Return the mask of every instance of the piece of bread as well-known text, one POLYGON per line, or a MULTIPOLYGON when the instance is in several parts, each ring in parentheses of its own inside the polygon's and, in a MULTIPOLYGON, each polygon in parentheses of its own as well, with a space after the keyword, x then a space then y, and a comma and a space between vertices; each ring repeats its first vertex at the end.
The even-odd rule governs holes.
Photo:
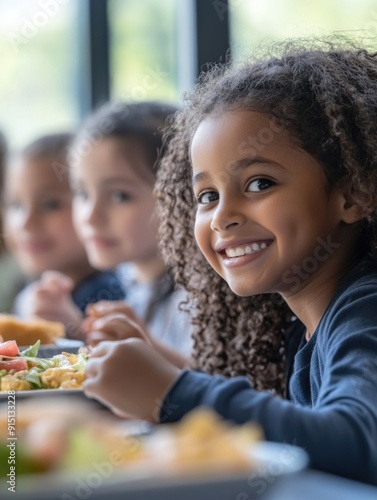
POLYGON ((57 338, 65 337, 65 329, 63 324, 59 322, 53 322, 40 319, 35 319, 26 321, 20 320, 12 315, 0 314, 0 337, 2 337, 4 341, 15 340, 19 346, 29 346, 40 340, 41 344, 53 344, 57 338))

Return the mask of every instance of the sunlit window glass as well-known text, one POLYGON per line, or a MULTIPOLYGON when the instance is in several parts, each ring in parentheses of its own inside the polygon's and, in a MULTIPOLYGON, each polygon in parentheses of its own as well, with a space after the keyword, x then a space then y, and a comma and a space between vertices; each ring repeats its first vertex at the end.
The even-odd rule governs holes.
POLYGON ((322 36, 338 33, 344 33, 348 38, 360 40, 363 46, 375 46, 375 41, 377 34, 377 4, 375 0, 318 0, 314 2, 307 2, 300 0, 229 0, 229 5, 231 24, 231 34, 232 52, 235 59, 239 59, 249 52, 261 42, 268 40, 283 40, 287 38, 322 36))
POLYGON ((76 59, 74 58, 76 42, 77 5, 76 1, 1 0, 0 7, 0 46, 2 67, 0 83, 0 128, 4 131, 10 142, 11 148, 18 148, 41 134, 64 130, 68 130, 78 122, 77 110, 75 72, 76 59))
POLYGON ((109 21, 111 33, 111 97, 134 100, 163 99, 173 102, 179 99, 178 80, 177 43, 176 0, 109 0, 109 21))

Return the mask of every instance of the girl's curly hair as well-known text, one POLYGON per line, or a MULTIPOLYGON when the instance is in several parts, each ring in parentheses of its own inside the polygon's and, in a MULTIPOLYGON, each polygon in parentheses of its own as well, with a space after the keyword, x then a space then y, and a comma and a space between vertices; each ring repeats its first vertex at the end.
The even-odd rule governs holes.
MULTIPOLYGON (((294 143, 314 157, 323 168, 330 186, 344 179, 351 182, 354 197, 367 210, 377 204, 377 54, 353 46, 349 41, 337 40, 310 42, 290 42, 280 46, 278 56, 273 46, 267 58, 214 68, 202 75, 194 89, 185 95, 185 107, 177 113, 167 135, 167 150, 161 161, 156 189, 161 224, 160 229, 161 250, 166 264, 171 267, 175 281, 186 289, 194 309, 193 315, 194 335, 194 366, 210 373, 220 373, 227 376, 248 375, 255 388, 273 390, 282 395, 284 389, 284 331, 292 320, 292 314, 283 300, 277 295, 262 295, 245 298, 236 296, 221 277, 216 274, 206 261, 196 245, 193 231, 196 205, 191 186, 190 145, 197 127, 208 115, 229 111, 246 110, 267 113, 290 133, 294 143)), ((375 211, 364 219, 363 239, 369 251, 376 255, 377 241, 376 226, 377 216, 375 211)))

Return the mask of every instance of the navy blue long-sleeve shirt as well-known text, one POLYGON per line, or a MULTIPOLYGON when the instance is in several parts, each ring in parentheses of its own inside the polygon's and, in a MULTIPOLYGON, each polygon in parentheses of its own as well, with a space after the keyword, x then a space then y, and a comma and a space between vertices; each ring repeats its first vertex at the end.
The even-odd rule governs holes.
POLYGON ((312 467, 328 472, 377 485, 377 260, 365 259, 341 281, 317 328, 308 342, 302 342, 295 356, 289 387, 290 400, 284 400, 269 393, 256 391, 245 377, 226 378, 193 371, 184 371, 166 397, 160 413, 160 422, 176 421, 193 408, 203 405, 211 407, 223 417, 238 423, 256 421, 262 426, 267 440, 302 446, 309 454, 312 467))

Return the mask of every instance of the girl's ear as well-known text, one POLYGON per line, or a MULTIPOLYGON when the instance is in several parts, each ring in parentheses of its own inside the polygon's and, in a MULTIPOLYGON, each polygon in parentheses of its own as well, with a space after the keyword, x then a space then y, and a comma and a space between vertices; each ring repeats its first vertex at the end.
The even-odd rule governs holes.
POLYGON ((356 200, 352 186, 347 183, 340 191, 342 199, 342 221, 348 224, 352 224, 359 221, 363 219, 372 213, 375 209, 375 207, 372 207, 372 200, 369 204, 365 199, 365 205, 360 202, 356 200))

